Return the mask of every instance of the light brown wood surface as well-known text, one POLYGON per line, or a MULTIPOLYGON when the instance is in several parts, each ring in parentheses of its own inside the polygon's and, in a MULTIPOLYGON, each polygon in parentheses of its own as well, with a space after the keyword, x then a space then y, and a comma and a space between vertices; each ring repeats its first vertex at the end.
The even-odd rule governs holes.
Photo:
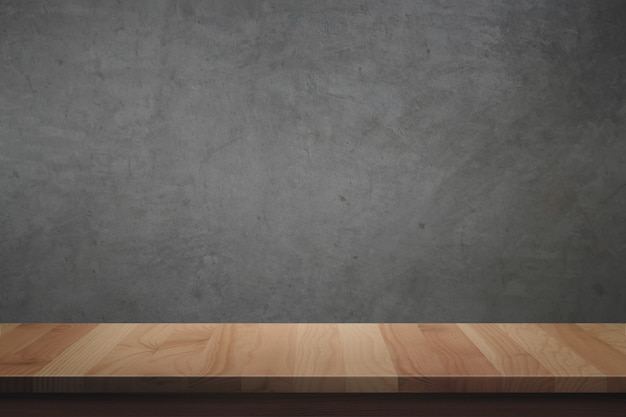
POLYGON ((95 324, 13 323, 0 325, 0 392, 352 392, 428 392, 451 393, 467 392, 540 393, 565 392, 626 392, 626 324, 419 324, 257 324, 249 323, 227 324, 95 324))

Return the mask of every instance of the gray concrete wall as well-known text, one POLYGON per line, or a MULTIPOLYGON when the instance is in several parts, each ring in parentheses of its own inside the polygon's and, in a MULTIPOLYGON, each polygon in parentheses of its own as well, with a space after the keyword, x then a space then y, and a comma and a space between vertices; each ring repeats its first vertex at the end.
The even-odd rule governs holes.
POLYGON ((626 313, 626 1, 433 1, 0 1, 0 321, 178 321, 251 322, 556 321, 625 321, 626 313))

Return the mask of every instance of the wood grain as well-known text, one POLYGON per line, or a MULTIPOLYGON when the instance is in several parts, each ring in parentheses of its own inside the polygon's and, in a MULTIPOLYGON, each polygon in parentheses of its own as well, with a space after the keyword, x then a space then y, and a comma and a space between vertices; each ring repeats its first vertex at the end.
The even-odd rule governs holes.
POLYGON ((200 393, 204 392, 347 393, 555 393, 626 393, 626 333, 624 324, 404 324, 242 323, 216 324, 212 323, 114 324, 13 323, 0 325, 0 392, 101 393, 200 393))
POLYGON ((0 360, 0 373, 3 375, 33 375, 49 364, 53 360, 55 359, 65 350, 96 327, 96 325, 82 324, 72 325, 67 324, 54 327, 37 339, 37 343, 31 343, 12 353, 4 355, 0 360))
POLYGON ((339 331, 346 375, 353 376, 346 381, 346 392, 397 392, 397 374, 386 344, 378 326, 363 324, 339 324, 339 331))
POLYGON ((16 323, 11 323, 1 324, 0 322, 0 335, 3 335, 1 334, 6 333, 20 324, 16 323))
POLYGON ((36 375, 49 376, 62 375, 81 376, 87 374, 90 369, 97 365, 100 360, 124 338, 136 326, 131 324, 112 324, 108 325, 99 325, 65 350, 57 357, 40 370, 36 375))

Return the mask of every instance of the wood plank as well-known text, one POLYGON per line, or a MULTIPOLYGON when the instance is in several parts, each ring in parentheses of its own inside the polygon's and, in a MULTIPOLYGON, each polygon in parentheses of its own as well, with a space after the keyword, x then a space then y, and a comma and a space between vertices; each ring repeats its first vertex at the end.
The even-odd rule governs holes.
POLYGON ((417 324, 380 324, 379 327, 384 340, 387 345, 398 375, 425 376, 447 376, 448 372, 435 351, 431 349, 428 341, 417 324))
POLYGON ((585 332, 602 341, 610 345, 614 348, 625 354, 626 354, 626 331, 623 324, 578 324, 576 325, 585 331, 585 332))
POLYGON ((114 375, 167 376, 203 376, 209 373, 211 354, 211 346, 210 341, 218 325, 214 324, 146 324, 135 328, 116 346, 89 371, 88 375, 114 375))
POLYGON ((346 370, 338 326, 334 324, 298 324, 297 328, 294 373, 294 392, 346 392, 346 370))
POLYGON ((136 327, 136 324, 110 324, 104 325, 100 324, 84 336, 47 365, 38 371, 36 375, 44 376, 49 375, 81 376, 86 375, 89 371, 94 366, 129 333, 136 327))
POLYGON ((0 359, 1 359, 16 352, 34 342, 45 334, 53 329, 58 324, 46 323, 26 323, 15 327, 0 336, 0 359))
POLYGON ((236 334, 239 326, 234 324, 224 324, 217 326, 210 340, 208 341, 206 353, 207 362, 206 364, 207 368, 206 375, 239 377, 241 374, 241 363, 238 358, 242 351, 234 349, 236 338, 236 334))
POLYGON ((550 372, 544 367, 530 354, 510 338, 499 328, 490 324, 457 324, 460 328, 502 375, 506 375, 502 382, 502 390, 506 392, 555 392, 555 381, 550 372))
POLYGON ((96 324, 60 324, 50 330, 37 339, 37 343, 31 343, 11 354, 3 356, 0 360, 0 374, 5 375, 33 375, 61 354, 66 349, 82 337, 88 332, 95 328, 96 324))
POLYGON ((260 324, 251 326, 238 326, 240 339, 247 342, 237 344, 240 354, 242 375, 255 376, 293 376, 295 367, 295 349, 297 334, 297 324, 260 324), (247 341, 253 339, 251 343, 247 341))
POLYGON ((506 334, 535 358, 544 367, 549 370, 552 375, 568 377, 575 376, 603 376, 602 372, 576 353, 569 347, 561 343, 542 329, 537 325, 523 324, 499 324, 498 327, 503 330, 506 334))
POLYGON ((76 324, 32 323, 0 326, 0 392, 86 392, 187 393, 195 392, 306 393, 434 393, 557 392, 578 393, 626 392, 626 335, 623 324, 461 324, 383 323, 379 324, 341 323, 250 323, 76 324))
POLYGON ((295 350, 297 334, 297 324, 260 324, 256 325, 238 325, 238 339, 236 344, 241 364, 241 375, 247 376, 242 381, 241 388, 243 392, 293 392, 295 389, 293 376, 295 368, 295 350))
POLYGON ((453 376, 459 375, 464 376, 484 376, 488 375, 501 376, 501 374, 496 368, 469 338, 465 334, 456 324, 420 324, 419 326, 431 347, 445 367, 448 375, 453 376))
POLYGON ((573 324, 543 324, 538 326, 558 341, 563 345, 568 346, 585 360, 601 371, 605 374, 614 376, 621 375, 626 376, 626 355, 608 344, 594 337, 586 332, 581 328, 573 324))
POLYGON ((6 333, 20 325, 20 323, 0 323, 0 336, 1 336, 6 333))
POLYGON ((555 378, 555 392, 560 393, 598 393, 607 392, 608 388, 608 378, 604 376, 560 376, 555 378))
MULTIPOLYGON (((194 324, 172 324, 173 330, 168 332, 169 336, 164 341, 154 355, 154 361, 159 363, 160 367, 170 363, 174 369, 167 368, 160 374, 167 375, 204 376, 210 374, 210 359, 216 330, 219 326, 215 324, 196 323, 194 324)), ((147 364, 147 368, 151 368, 151 365, 147 364)))
POLYGON ((549 371, 539 363, 536 359, 520 346, 516 343, 504 332, 496 326, 485 324, 458 324, 458 326, 477 347, 495 368, 502 374, 508 376, 537 376, 552 375, 549 371))
POLYGON ((441 378, 449 376, 447 370, 437 355, 431 348, 428 341, 416 323, 407 323, 405 324, 379 324, 380 329, 399 377, 398 388, 399 392, 448 392, 450 388, 450 378, 441 378))
MULTIPOLYGON (((128 332, 125 337, 88 370, 87 375, 116 375, 120 376, 127 375, 177 375, 176 368, 171 361, 160 361, 154 357, 161 349, 165 341, 174 329, 174 326, 166 324, 148 324, 135 327, 128 332)), ((183 353, 181 350, 175 353, 183 353)))
POLYGON ((344 354, 344 365, 347 374, 352 376, 346 383, 346 392, 398 392, 398 376, 387 346, 378 326, 374 324, 347 324, 343 323, 338 325, 342 349, 344 354))

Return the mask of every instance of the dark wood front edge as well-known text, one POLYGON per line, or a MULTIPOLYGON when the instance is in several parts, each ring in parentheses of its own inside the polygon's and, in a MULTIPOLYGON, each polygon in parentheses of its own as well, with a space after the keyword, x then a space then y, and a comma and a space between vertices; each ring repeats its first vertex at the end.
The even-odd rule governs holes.
POLYGON ((571 417, 616 416, 626 417, 626 394, 409 394, 401 393, 379 394, 298 394, 250 393, 246 394, 0 394, 0 416, 51 417, 132 417, 265 416, 436 416, 544 417, 565 416, 571 417))

